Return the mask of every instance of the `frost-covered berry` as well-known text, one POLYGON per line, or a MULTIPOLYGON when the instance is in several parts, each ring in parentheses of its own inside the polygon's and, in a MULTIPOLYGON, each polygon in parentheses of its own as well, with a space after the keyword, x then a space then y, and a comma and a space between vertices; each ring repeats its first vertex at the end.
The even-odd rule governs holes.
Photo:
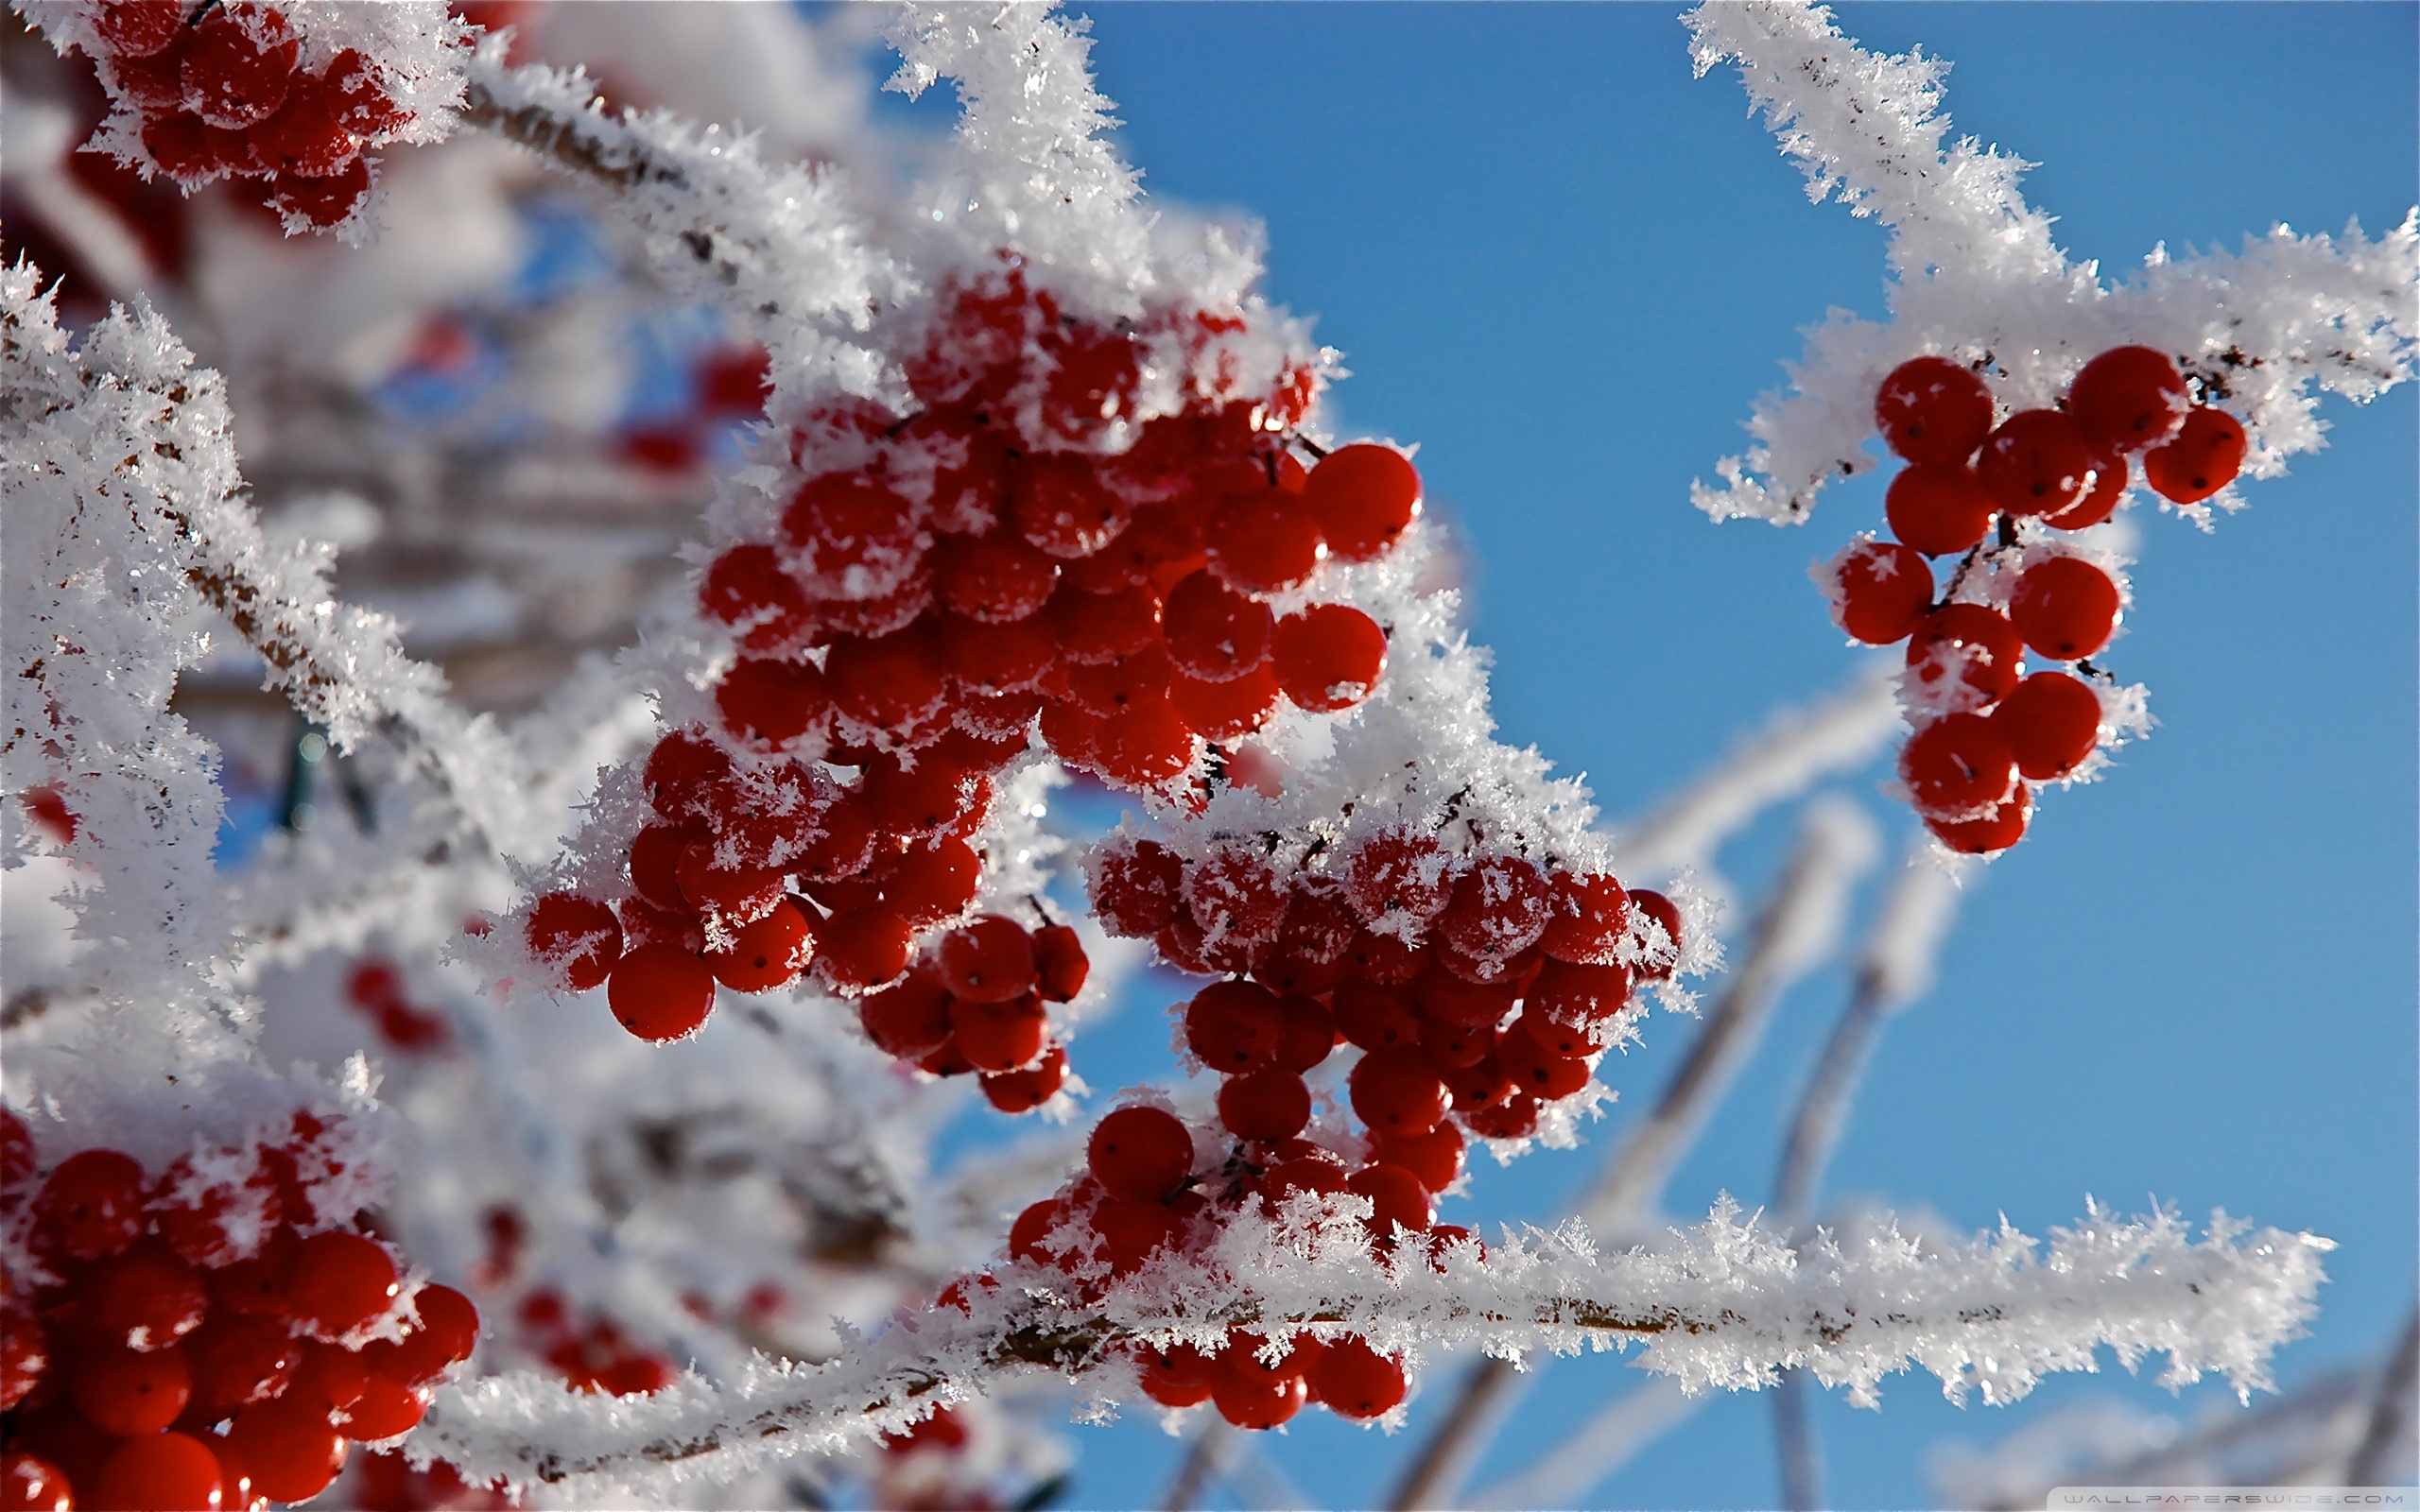
POLYGON ((2177 504, 2194 504, 2214 495, 2234 479, 2240 470, 2249 441, 2241 423, 2223 411, 2202 405, 2189 412, 2173 440, 2144 453, 2142 464, 2146 483, 2162 496, 2177 504))
POLYGON ((1335 713, 1363 701, 1374 689, 1386 666, 1387 644, 1384 631, 1369 615, 1348 605, 1316 605, 1276 622, 1272 644, 1272 662, 1276 679, 1286 696, 1299 707, 1314 713, 1335 713))
POLYGON ((1016 1114, 1033 1111, 1054 1097, 1066 1078, 1067 1059, 1064 1049, 1051 1044, 1033 1067, 982 1075, 979 1080, 985 1097, 994 1108, 1006 1113, 1016 1114))
POLYGON ((2189 405, 2186 381, 2168 355, 2142 346, 2126 346, 2102 352, 2086 364, 2070 386, 2068 410, 2090 437, 2123 455, 2163 443, 2176 433, 2189 405))
POLYGON ((1481 961, 1506 961, 1536 943, 1553 916, 1553 900, 1546 875, 1533 864, 1518 856, 1493 854, 1477 859, 1459 878, 1437 922, 1439 936, 1456 949, 1481 961))
POLYGON ((674 945, 647 944, 622 956, 608 980, 608 1003, 614 1019, 639 1039, 660 1043, 682 1040, 700 1028, 713 1009, 716 983, 710 969, 699 957, 674 945))
POLYGON ((1662 893, 1645 889, 1634 889, 1631 894, 1635 930, 1641 941, 1639 955, 1632 970, 1640 979, 1654 980, 1669 978, 1685 945, 1681 913, 1677 905, 1662 893))
POLYGON ((1355 1112, 1374 1133, 1385 1137, 1417 1135, 1434 1128, 1448 1109, 1448 1092, 1434 1062, 1416 1049, 1392 1048, 1369 1052, 1348 1076, 1350 1098, 1355 1112))
POLYGON ((305 1238, 295 1252, 288 1282, 286 1310, 303 1331, 322 1339, 336 1339, 384 1314, 401 1294, 401 1278, 390 1254, 375 1241, 355 1233, 331 1230, 305 1238))
POLYGON ((1203 988, 1187 1005, 1184 1022, 1187 1043, 1202 1063, 1215 1071, 1234 1074, 1274 1065, 1285 1038, 1285 1016, 1278 998, 1266 988, 1251 981, 1221 981, 1203 988))
POLYGON ((1184 864, 1174 852, 1153 841, 1113 837, 1094 849, 1087 868, 1089 899, 1096 914, 1110 933, 1128 937, 1150 937, 1166 927, 1180 908, 1179 891, 1184 877, 1184 864))
POLYGON ((2031 816, 2032 797, 2031 789, 2020 783, 2012 795, 1980 817, 1957 821, 1927 816, 1926 827, 1952 850, 1968 854, 1992 854, 2011 848, 2023 837, 2031 816))
POLYGON ((1176 670, 1205 682, 1226 681, 1262 665, 1268 659, 1275 622, 1268 605, 1233 591, 1204 569, 1189 576, 1172 587, 1164 605, 1163 621, 1167 650, 1176 670))
POLYGON ((831 700, 822 673, 809 662, 768 658, 742 658, 724 674, 714 695, 725 729, 740 739, 770 749, 783 749, 811 733, 820 733, 829 715, 831 700))
POLYGON ((1374 1209, 1367 1222, 1374 1239, 1392 1239, 1396 1226, 1424 1231, 1435 1217, 1430 1194, 1419 1177, 1404 1167, 1378 1161, 1365 1166, 1348 1178, 1348 1190, 1372 1201, 1374 1209))
POLYGON ((1312 1399, 1339 1416, 1357 1420, 1367 1420, 1382 1417, 1402 1403, 1408 1392, 1407 1375, 1400 1364, 1377 1352, 1357 1335, 1329 1341, 1305 1376, 1312 1399))
POLYGON ((1869 644, 1893 644, 1910 634, 1931 605, 1935 586, 1930 568, 1917 547, 1900 542, 1861 540, 1851 544, 1830 565, 1829 577, 1839 592, 1835 603, 1836 621, 1850 637, 1869 644))
POLYGON ((736 991, 758 992, 776 990, 795 981, 807 968, 813 957, 816 942, 809 922, 799 907, 785 898, 762 918, 737 929, 728 949, 709 953, 703 959, 717 980, 736 991))
POLYGON ((78 1152, 60 1163, 44 1183, 33 1205, 37 1243, 76 1260, 95 1260, 122 1252, 144 1231, 145 1180, 142 1167, 132 1158, 115 1150, 96 1149, 78 1152))
POLYGON ((1992 430, 1993 404, 1984 382, 1969 369, 1941 357, 1924 356, 1901 364, 1882 382, 1876 400, 1876 422, 1893 452, 1912 463, 1959 464, 1971 457, 1992 430))
POLYGON ((942 979, 956 998, 967 1003, 996 1003, 1017 998, 1035 988, 1036 971, 1031 942, 1025 929, 1013 920, 998 915, 982 916, 942 937, 936 956, 942 979))
POLYGON ((1238 1138, 1270 1141, 1298 1136, 1307 1125, 1311 1110, 1310 1093, 1301 1075, 1273 1066, 1232 1077, 1220 1088, 1217 1102, 1220 1122, 1238 1138))
POLYGON ((1187 909, 1212 940, 1233 940, 1249 943, 1273 940, 1282 923, 1288 902, 1288 894, 1269 864, 1240 845, 1222 846, 1208 859, 1186 869, 1182 894, 1187 909))
POLYGON ((2014 689, 2021 674, 2022 636, 2006 617, 1979 604, 1952 603, 1930 613, 1910 639, 1906 659, 1913 691, 1927 703, 1951 711, 1986 707, 2014 689))
POLYGON ((1060 576, 1060 563, 1015 535, 996 533, 979 538, 955 536, 944 538, 934 552, 937 594, 953 611, 982 624, 1005 624, 1037 612, 1049 601, 1060 576))
POLYGON ((2081 558, 2061 557, 2040 562, 2021 575, 2011 599, 2008 616, 2030 648, 2053 661, 2071 662, 2091 656, 2106 644, 2118 622, 2121 607, 2119 589, 2106 573, 2081 558))
POLYGON ((804 634, 812 618, 808 598, 796 580, 783 568, 772 547, 760 543, 736 545, 714 559, 699 587, 700 607, 709 617, 741 631, 743 644, 753 650, 780 649, 804 634))
POLYGON ((1300 499, 1272 489, 1227 498, 1207 523, 1203 535, 1212 571, 1232 589, 1255 595, 1277 593, 1308 580, 1327 553, 1317 515, 1300 499))

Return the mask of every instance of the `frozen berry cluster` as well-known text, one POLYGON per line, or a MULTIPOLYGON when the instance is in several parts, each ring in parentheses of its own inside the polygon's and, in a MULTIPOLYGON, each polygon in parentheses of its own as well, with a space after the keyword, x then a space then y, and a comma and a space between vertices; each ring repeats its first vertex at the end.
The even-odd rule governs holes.
POLYGON ((550 1290, 540 1290, 524 1300, 518 1314, 529 1352, 541 1357, 575 1389, 588 1393, 631 1396, 649 1395, 669 1384, 675 1373, 670 1360, 632 1341, 610 1318, 594 1318, 583 1325, 577 1321, 560 1295, 550 1290))
MULTIPOLYGON (((1163 957, 1184 971, 1226 977, 1200 991, 1184 1013, 1184 1042, 1202 1065, 1228 1077, 1218 1101, 1222 1122, 1239 1140, 1294 1140, 1307 1124, 1311 1105, 1304 1077, 1345 1043, 1363 1053, 1350 1075, 1351 1102, 1376 1142, 1453 1139, 1448 1115, 1479 1137, 1511 1140, 1534 1132, 1541 1108, 1583 1092, 1599 1057, 1634 1019, 1634 983, 1668 977, 1680 955, 1680 911, 1661 893, 1627 890, 1616 877, 1541 865, 1518 853, 1482 849, 1462 854, 1427 829, 1393 824, 1288 868, 1246 841, 1215 842, 1196 860, 1151 840, 1115 835, 1089 856, 1092 905, 1110 933, 1152 939, 1163 957)), ((1454 1179, 1455 1161, 1404 1162, 1443 1185, 1454 1179)))
POLYGON ((1908 463, 1888 487, 1885 510, 1893 540, 1858 539, 1819 572, 1841 628, 1863 644, 1907 644, 1907 706, 1916 730, 1900 755, 1899 774, 1916 812, 1943 844, 1962 853, 1996 853, 2016 844, 2030 822, 2036 785, 2081 772, 2102 737, 2104 701, 2087 678, 2107 680, 2088 661, 2111 640, 2126 596, 2116 568, 2067 536, 2110 518, 2125 492, 2135 462, 2151 489, 2176 505, 2196 505, 2222 490, 2239 472, 2247 444, 2242 425, 2221 409, 2190 403, 2187 382, 2170 358, 2145 347, 2119 347, 2086 363, 2057 406, 1998 415, 1989 387, 1974 369, 1939 356, 1910 359, 1888 375, 1876 397, 1876 419, 1888 446, 1908 463), (1962 555, 1946 590, 1938 594, 1929 558, 1962 555), (2025 652, 2083 671, 2024 670, 2025 652))
POLYGON ((825 990, 856 997, 898 982, 927 932, 963 917, 977 896, 983 864, 970 839, 988 816, 996 774, 1039 741, 1066 764, 1183 806, 1200 802, 1221 775, 1212 745, 1263 730, 1283 702, 1325 714, 1368 697, 1385 672, 1386 632, 1358 609, 1305 601, 1325 561, 1369 562, 1387 554, 1419 512, 1419 477, 1402 455, 1380 445, 1347 446, 1305 468, 1287 436, 1313 397, 1309 369, 1284 367, 1270 393, 1244 394, 1219 342, 1246 330, 1242 319, 1191 313, 1112 325, 1077 319, 1010 265, 951 293, 906 369, 919 409, 902 416, 860 401, 823 406, 782 428, 791 471, 769 538, 731 545, 707 567, 700 590, 704 614, 732 634, 737 655, 713 689, 715 718, 665 735, 643 768, 651 819, 629 843, 625 899, 558 893, 538 900, 524 919, 524 942, 563 988, 605 986, 616 1019, 646 1040, 675 1040, 703 1024, 717 981, 739 991, 767 991, 811 971, 825 990))
POLYGON ((353 1227, 354 1214, 325 1210, 343 1201, 342 1122, 298 1111, 285 1140, 185 1156, 154 1174, 117 1149, 80 1149, 43 1171, 28 1130, 13 1114, 0 1113, 0 1215, 8 1236, 5 1349, 0 1349, 0 1409, 5 1409, 5 1504, 13 1507, 233 1507, 311 1499, 337 1478, 352 1442, 391 1440, 419 1423, 433 1384, 473 1353, 480 1324, 473 1303, 448 1286, 409 1284, 389 1246, 353 1227))
POLYGON ((223 178, 238 180, 293 229, 335 229, 353 219, 372 196, 374 176, 367 149, 401 139, 421 123, 391 72, 356 48, 312 48, 283 9, 251 0, 196 4, 191 0, 105 0, 85 9, 79 42, 93 48, 100 80, 133 123, 114 139, 121 157, 139 169, 164 174, 188 190, 223 178))
POLYGON ((1067 1076, 1065 1049, 1051 1037, 1046 1004, 1070 1002, 1081 991, 1090 964, 1074 928, 1056 923, 1030 930, 1007 916, 984 915, 941 936, 903 979, 860 1000, 861 1025, 872 1041, 890 1055, 941 1076, 978 1073, 986 1099, 1003 1113, 1021 1114, 1038 1108, 1056 1095, 1067 1076))

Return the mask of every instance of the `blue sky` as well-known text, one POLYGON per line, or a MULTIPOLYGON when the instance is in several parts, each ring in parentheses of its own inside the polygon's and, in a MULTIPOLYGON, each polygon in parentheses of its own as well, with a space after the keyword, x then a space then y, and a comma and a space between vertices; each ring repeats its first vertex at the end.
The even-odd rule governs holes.
MULTIPOLYGON (((1880 515, 1878 484, 1836 490, 1806 529, 1708 524, 1685 499, 1828 306, 1882 314, 1881 229, 1806 199, 1726 71, 1694 82, 1672 7, 1191 5, 1093 6, 1098 68, 1152 193, 1256 215, 1270 231, 1272 297, 1317 317, 1356 374, 1337 397, 1351 426, 1419 441, 1431 496, 1469 546, 1478 639, 1495 646, 1503 732, 1588 774, 1612 816, 1646 808, 1769 713, 1838 683, 1852 664, 1804 570, 1880 515)), ((2119 673, 2149 684, 2161 728, 2100 785, 2052 796, 2031 837, 1974 890, 1935 993, 1891 1026, 1832 1170, 1829 1190, 1930 1207, 1966 1229, 2007 1218, 2034 1233, 2081 1214, 2087 1193, 2127 1211, 2159 1197, 2200 1218, 2215 1207, 2339 1240, 2315 1331, 2278 1363, 2287 1383, 2379 1350, 2414 1302, 2415 1211, 2415 421, 2409 387, 2364 410, 2331 403, 2332 442, 2206 536, 2149 511, 2119 673)), ((2040 163, 2027 186, 2070 250, 2122 271, 2153 247, 2230 245, 2282 219, 2302 231, 2391 227, 2415 199, 2415 9, 2409 5, 1842 6, 1842 27, 1870 45, 1953 59, 1947 108, 1958 129, 2040 163)), ((2229 1400, 2212 1383, 2172 1399, 2114 1368, 2055 1380, 2013 1410, 1948 1407, 1928 1377, 1896 1382, 1879 1414, 1819 1407, 1836 1505, 1927 1504, 1926 1454, 1945 1437, 1987 1440, 2101 1392, 2188 1417, 2229 1400)), ((1669 1194, 1676 1214, 1702 1213, 1720 1190, 1765 1198, 1783 1119, 1845 990, 1836 971, 1800 988, 1669 1194)), ((1720 1400, 1596 1492, 1590 1505, 1765 1506, 1777 1496, 1766 1401, 1720 1400)), ((1486 1173, 1453 1221, 1549 1220, 1668 1072, 1688 1026, 1667 1019, 1618 1071, 1626 1100, 1582 1149, 1486 1173)), ((1440 1367, 1403 1438, 1367 1436, 1311 1413, 1265 1449, 1322 1505, 1379 1499, 1452 1378, 1440 1367)), ((1603 1356, 1553 1364, 1478 1474, 1484 1482, 1540 1452, 1637 1374, 1603 1356)), ((1078 1504, 1156 1505, 1181 1447, 1142 1418, 1079 1435, 1078 1504)), ((1148 1012, 1084 1043, 1086 1077, 1110 1088, 1165 1068, 1165 1028, 1148 1012)), ((1737 840, 1720 865, 1750 897, 1778 865, 1791 820, 1782 814, 1737 840)), ((1879 769, 1838 784, 1896 832, 1905 816, 1875 793, 1879 769)))

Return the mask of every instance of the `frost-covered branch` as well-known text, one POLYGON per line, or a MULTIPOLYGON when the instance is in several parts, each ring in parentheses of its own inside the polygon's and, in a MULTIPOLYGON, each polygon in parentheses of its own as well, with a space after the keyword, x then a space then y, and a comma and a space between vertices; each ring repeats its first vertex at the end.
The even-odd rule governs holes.
POLYGON ((1897 57, 1868 52, 1841 34, 1825 7, 1756 2, 1703 5, 1686 16, 1699 74, 1736 59, 1751 101, 1806 176, 1810 199, 1835 198, 1890 228, 1890 321, 1879 324, 1839 313, 1818 329, 1790 374, 1793 393, 1760 398, 1749 425, 1756 444, 1718 465, 1720 486, 1693 485, 1694 502, 1717 520, 1745 515, 1782 524, 1805 520, 1828 480, 1872 470, 1873 398, 1884 374, 1911 355, 1942 352, 1988 365, 2003 398, 2017 406, 2048 404, 2089 356, 2132 342, 2166 352, 2241 418, 2252 438, 2251 475, 2282 473, 2286 457, 2324 444, 2315 410, 2321 391, 2363 403, 2413 375, 2420 352, 2420 210, 2376 240, 2350 225, 2341 239, 2295 235, 2282 224, 2238 253, 2174 257, 2153 249, 2138 280, 2107 284, 2096 264, 2074 262, 2050 240, 2051 218, 2028 204, 2017 189, 2027 163, 1967 138, 1945 146, 1951 125, 1940 110, 1948 65, 1919 51, 1897 57))

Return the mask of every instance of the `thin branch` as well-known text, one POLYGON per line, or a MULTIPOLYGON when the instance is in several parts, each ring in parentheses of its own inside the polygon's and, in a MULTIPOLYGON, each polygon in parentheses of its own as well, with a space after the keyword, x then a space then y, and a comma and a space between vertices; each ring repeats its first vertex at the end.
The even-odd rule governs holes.
POLYGON ((1191 1438, 1186 1453, 1162 1503, 1163 1512, 1191 1512, 1219 1473, 1220 1463, 1233 1438, 1233 1431, 1221 1417, 1206 1416, 1191 1438))
POLYGON ((2346 1484, 2354 1486, 2382 1484, 2389 1472, 2385 1460, 2398 1441, 2414 1432, 2415 1397, 2420 1395, 2420 1309, 2415 1309, 2379 1382, 2363 1438, 2347 1464, 2346 1484))

